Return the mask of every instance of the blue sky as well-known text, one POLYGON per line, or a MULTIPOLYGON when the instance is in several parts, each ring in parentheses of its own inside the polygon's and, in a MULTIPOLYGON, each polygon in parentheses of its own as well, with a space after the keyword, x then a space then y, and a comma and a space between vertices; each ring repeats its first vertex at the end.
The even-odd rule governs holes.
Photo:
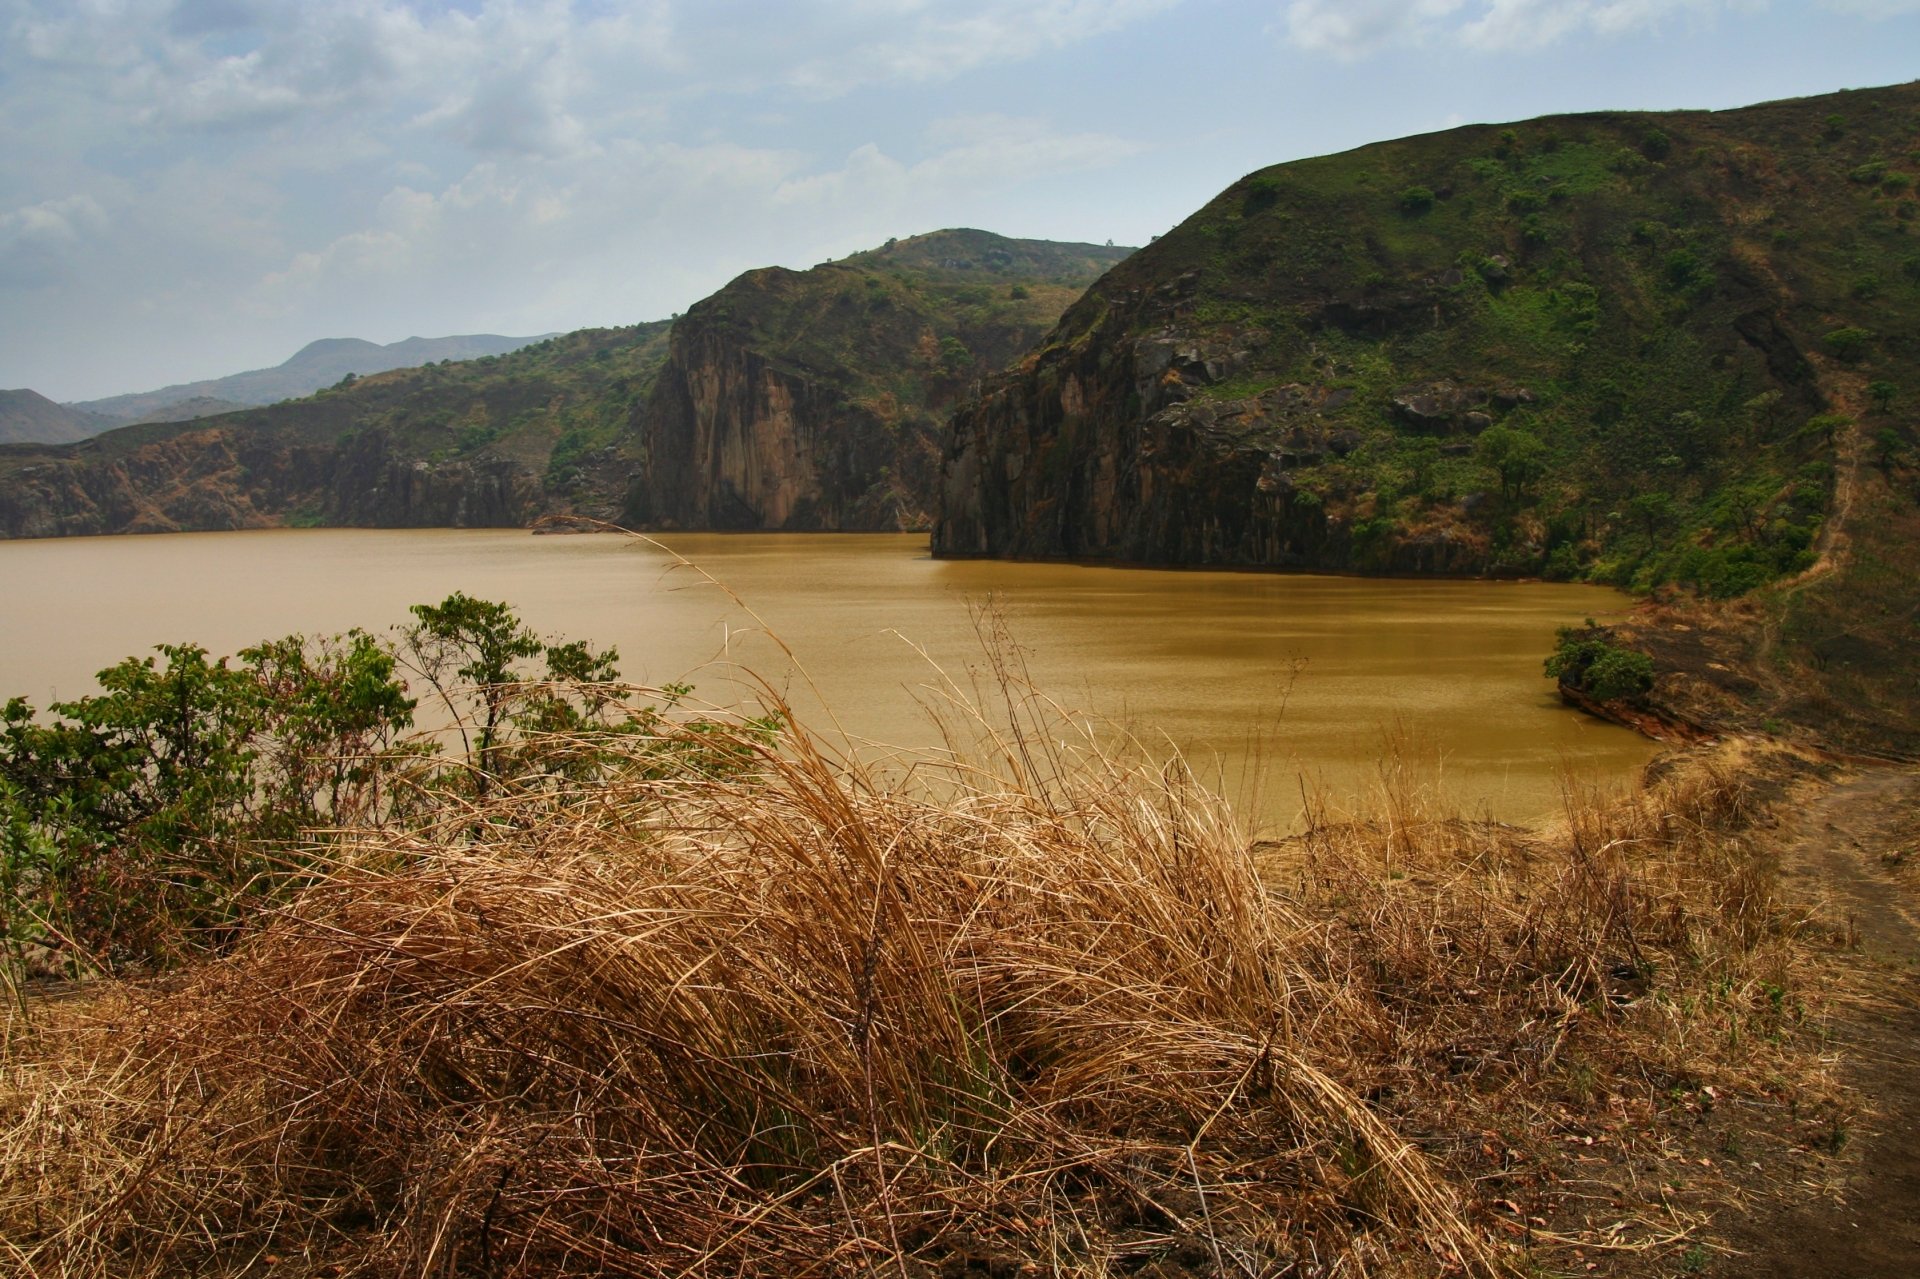
POLYGON ((1715 107, 1908 80, 1920 74, 1920 0, 781 0, 0 0, 0 387, 30 387, 64 401, 276 364, 312 338, 542 332, 666 317, 754 265, 803 266, 926 229, 971 225, 1021 236, 1144 244, 1245 172, 1275 162, 1459 124, 1582 109, 1715 107))

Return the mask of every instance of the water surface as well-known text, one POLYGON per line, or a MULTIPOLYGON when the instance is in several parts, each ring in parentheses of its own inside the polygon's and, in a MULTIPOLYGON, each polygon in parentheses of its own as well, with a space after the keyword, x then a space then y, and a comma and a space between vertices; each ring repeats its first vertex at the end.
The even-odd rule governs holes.
POLYGON ((1382 580, 1252 573, 1148 571, 1072 565, 931 560, 922 535, 680 535, 665 540, 733 591, 761 619, 657 548, 616 536, 535 536, 512 530, 278 530, 274 531, 0 542, 0 697, 21 693, 40 704, 93 691, 92 672, 159 642, 194 641, 222 654, 273 635, 383 629, 406 621, 408 604, 437 601, 453 590, 510 602, 540 632, 618 646, 626 678, 655 683, 687 677, 717 701, 738 697, 732 664, 743 664, 792 691, 803 712, 818 714, 809 686, 817 687, 849 733, 900 746, 934 745, 938 734, 920 704, 947 674, 963 685, 985 668, 974 616, 983 601, 996 599, 1037 683, 1063 702, 1126 722, 1151 741, 1172 743, 1268 827, 1292 823, 1303 775, 1343 800, 1372 790, 1385 736, 1414 741, 1457 803, 1511 820, 1534 820, 1556 807, 1563 768, 1591 777, 1626 776, 1654 750, 1641 737, 1563 709, 1539 669, 1557 626, 1620 610, 1625 598, 1604 589, 1560 584, 1382 580), (803 670, 758 632, 761 621, 781 637, 803 670))

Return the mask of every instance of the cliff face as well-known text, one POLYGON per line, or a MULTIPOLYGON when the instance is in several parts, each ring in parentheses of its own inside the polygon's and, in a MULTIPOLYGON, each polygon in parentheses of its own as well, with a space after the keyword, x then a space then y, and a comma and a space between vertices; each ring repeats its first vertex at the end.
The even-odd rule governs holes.
POLYGON ((1908 142, 1920 87, 1905 86, 1727 112, 1563 117, 1431 135, 1254 173, 1099 281, 1028 358, 957 410, 944 445, 935 553, 1444 574, 1540 574, 1648 587, 1672 580, 1727 596, 1808 567, 1815 556, 1845 435, 1823 412, 1867 414, 1895 451, 1911 448, 1912 421, 1887 394, 1909 382, 1920 359, 1920 258, 1913 235, 1920 173, 1908 142))
POLYGON ((834 386, 776 366, 765 355, 697 323, 677 329, 669 362, 639 414, 648 443, 646 476, 629 507, 634 520, 644 525, 717 530, 899 530, 926 526, 937 452, 933 423, 923 418, 883 421, 874 405, 855 402, 834 386))
MULTIPOLYGON (((1126 335, 1111 343, 1093 340, 1058 348, 959 410, 952 420, 941 478, 942 509, 932 537, 935 554, 1116 559, 1133 563, 1349 569, 1361 554, 1353 528, 1297 482, 1294 471, 1350 455, 1361 442, 1337 418, 1352 393, 1322 384, 1286 383, 1241 399, 1214 399, 1203 394, 1246 370, 1265 332, 1230 326, 1196 337, 1178 324, 1196 279, 1187 273, 1168 288, 1114 290, 1102 323, 1126 335)), ((1442 525, 1396 537, 1387 548, 1367 547, 1369 568, 1396 573, 1469 574, 1486 568, 1488 540, 1467 527, 1442 525)))
POLYGON ((1004 364, 1038 338, 1089 281, 1127 250, 1010 240, 970 230, 925 235, 803 273, 771 268, 743 275, 676 322, 666 365, 633 419, 646 462, 626 512, 638 525, 735 530, 904 530, 930 525, 942 420, 981 375, 1004 364))

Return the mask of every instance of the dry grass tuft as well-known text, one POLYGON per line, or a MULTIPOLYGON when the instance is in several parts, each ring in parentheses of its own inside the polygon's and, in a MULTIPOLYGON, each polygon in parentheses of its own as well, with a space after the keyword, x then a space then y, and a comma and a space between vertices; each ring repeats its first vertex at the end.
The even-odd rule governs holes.
POLYGON ((1425 816, 1405 791, 1390 823, 1317 819, 1298 840, 1254 850, 1183 772, 1001 739, 1003 768, 920 763, 885 775, 833 757, 797 730, 775 745, 742 733, 758 766, 732 779, 635 779, 532 812, 505 800, 422 834, 368 840, 234 954, 157 988, 116 990, 87 1012, 59 1009, 11 1049, 0 1105, 0 1244, 8 1271, 30 1276, 329 1275, 821 1275, 1044 1268, 1059 1273, 1410 1275, 1501 1271, 1509 1244, 1478 1163, 1488 1124, 1542 1105, 1600 1105, 1622 1076, 1732 1059, 1724 1028, 1748 1021, 1782 941, 1766 865, 1741 842, 1738 781, 1703 767, 1682 787, 1607 806, 1575 796, 1563 839, 1425 816), (1712 989, 1723 1013, 1683 1018, 1675 1001, 1712 989))

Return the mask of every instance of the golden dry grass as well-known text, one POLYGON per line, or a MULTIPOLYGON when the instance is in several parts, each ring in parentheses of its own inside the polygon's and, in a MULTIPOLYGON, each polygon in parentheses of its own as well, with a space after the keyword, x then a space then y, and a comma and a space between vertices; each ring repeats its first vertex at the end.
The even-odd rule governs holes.
MULTIPOLYGON (((406 835, 368 836, 236 952, 167 981, 49 1010, 9 1045, 0 1093, 0 1265, 21 1275, 799 1275, 960 1273, 1417 1275, 1500 1272, 1519 1258, 1510 1219, 1536 1211, 1484 1169, 1496 1126, 1602 1109, 1656 1077, 1740 1079, 1762 1052, 1774 1072, 1789 1053, 1790 924, 1772 900, 1771 869, 1745 835, 1740 778, 1708 762, 1667 787, 1617 801, 1570 795, 1567 831, 1542 835, 1430 816, 1409 786, 1388 786, 1378 819, 1315 819, 1297 840, 1254 848, 1179 766, 1146 768, 1031 719, 964 765, 932 757, 883 771, 833 756, 805 732, 738 740, 756 766, 731 778, 634 779, 521 809, 506 799, 406 835)), ((1599 1247, 1640 1247, 1678 1232, 1673 1211, 1638 1202, 1608 1232, 1564 1197, 1541 1205, 1537 1243, 1564 1229, 1599 1247)))

